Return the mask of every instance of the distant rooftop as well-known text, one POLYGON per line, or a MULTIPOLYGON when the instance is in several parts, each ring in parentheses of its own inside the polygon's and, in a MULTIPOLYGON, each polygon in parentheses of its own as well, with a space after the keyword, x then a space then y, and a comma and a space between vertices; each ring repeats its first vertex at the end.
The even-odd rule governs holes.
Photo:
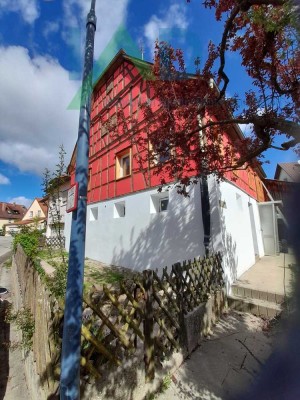
POLYGON ((296 162, 284 163, 279 163, 277 166, 275 174, 274 179, 279 179, 280 173, 282 169, 289 177, 293 182, 300 182, 300 161, 296 162))

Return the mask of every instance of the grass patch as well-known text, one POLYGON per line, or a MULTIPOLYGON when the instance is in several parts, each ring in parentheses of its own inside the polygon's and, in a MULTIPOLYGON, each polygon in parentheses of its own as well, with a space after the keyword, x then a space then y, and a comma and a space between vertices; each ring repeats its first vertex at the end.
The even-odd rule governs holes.
POLYGON ((86 295, 90 290, 93 285, 101 285, 105 284, 109 285, 113 285, 123 281, 125 278, 124 274, 116 269, 115 267, 108 267, 110 266, 99 268, 85 264, 84 283, 84 291, 86 295))
POLYGON ((38 257, 46 261, 58 260, 58 261, 62 260, 62 255, 64 256, 65 260, 68 260, 68 252, 57 249, 44 248, 44 249, 38 251, 38 257))
POLYGON ((124 280, 124 275, 118 272, 109 269, 105 270, 98 270, 88 271, 85 277, 91 280, 97 284, 113 284, 124 280))
MULTIPOLYGON (((114 266, 106 265, 96 261, 85 258, 84 275, 84 294, 87 295, 91 289, 93 285, 97 286, 108 285, 116 285, 126 279, 129 278, 136 274, 132 271, 114 266)), ((62 297, 65 292, 65 287, 67 278, 68 262, 69 253, 64 252, 65 263, 63 262, 61 250, 54 250, 47 248, 39 250, 38 257, 49 263, 55 270, 53 277, 46 277, 47 285, 56 297, 62 297)))

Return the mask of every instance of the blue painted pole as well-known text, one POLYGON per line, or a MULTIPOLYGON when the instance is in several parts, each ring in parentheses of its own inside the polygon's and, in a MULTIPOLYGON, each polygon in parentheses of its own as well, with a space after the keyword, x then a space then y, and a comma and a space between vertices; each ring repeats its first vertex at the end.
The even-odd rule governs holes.
POLYGON ((88 173, 89 137, 90 121, 90 108, 92 88, 93 59, 94 49, 94 39, 96 28, 95 0, 91 0, 91 10, 87 15, 85 58, 82 85, 79 124, 77 146, 76 169, 76 182, 78 182, 78 202, 77 209, 73 212, 72 217, 67 284, 65 303, 62 348, 61 367, 60 390, 60 400, 76 400, 80 399, 80 360, 81 338, 82 310, 82 300, 84 269, 85 247, 87 195, 88 173))

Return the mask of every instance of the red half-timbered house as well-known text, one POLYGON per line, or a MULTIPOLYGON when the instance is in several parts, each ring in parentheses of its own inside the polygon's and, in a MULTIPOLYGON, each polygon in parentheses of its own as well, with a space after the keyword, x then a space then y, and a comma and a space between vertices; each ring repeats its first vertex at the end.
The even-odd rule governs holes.
MULTIPOLYGON (((175 181, 166 176, 166 185, 161 191, 157 190, 161 182, 161 176, 155 174, 156 163, 148 161, 143 152, 148 150, 139 145, 138 137, 134 133, 137 129, 145 135, 147 131, 147 122, 141 109, 141 104, 150 100, 154 111, 159 109, 159 103, 155 98, 148 81, 151 64, 129 56, 120 50, 104 71, 94 86, 92 101, 90 135, 88 201, 86 251, 86 256, 103 262, 141 270, 147 268, 160 268, 176 262, 202 255, 204 251, 200 188, 196 185, 190 190, 189 199, 179 195, 171 184, 175 181), (133 131, 125 132, 120 121, 120 109, 124 118, 133 119, 138 122, 133 131)), ((225 274, 229 283, 252 265, 256 257, 264 254, 258 206, 258 201, 264 201, 264 194, 261 182, 264 173, 261 168, 229 172, 225 181, 218 183, 212 176, 208 179, 211 216, 211 251, 223 251, 225 274)), ((224 133, 224 142, 240 140, 242 133, 237 125, 228 133, 224 133)), ((69 168, 73 184, 75 175, 76 153, 75 148, 69 168)), ((69 243, 70 214, 66 222, 66 243, 69 243)), ((188 174, 193 175, 191 168, 188 174)))

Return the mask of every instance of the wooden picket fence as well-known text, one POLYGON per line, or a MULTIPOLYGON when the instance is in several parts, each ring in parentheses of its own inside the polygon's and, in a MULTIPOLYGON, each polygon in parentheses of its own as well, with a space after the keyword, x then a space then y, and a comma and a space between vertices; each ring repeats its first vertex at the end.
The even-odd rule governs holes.
POLYGON ((82 366, 97 378, 112 365, 119 366, 130 357, 138 354, 145 363, 146 382, 152 380, 155 374, 155 366, 174 351, 186 347, 184 320, 185 315, 207 300, 208 296, 224 286, 223 274, 220 253, 204 258, 173 265, 170 272, 165 268, 160 278, 155 271, 147 270, 132 280, 122 281, 119 286, 109 287, 105 285, 99 290, 92 290, 88 298, 84 298, 82 334, 82 366))
MULTIPOLYGON (((154 377, 156 368, 176 350, 186 349, 187 345, 184 319, 186 315, 208 299, 209 295, 224 287, 222 264, 220 253, 204 258, 173 265, 171 269, 164 268, 160 277, 156 271, 147 270, 131 279, 124 280, 113 286, 102 285, 101 289, 93 288, 83 302, 83 311, 81 357, 82 376, 91 375, 98 378, 126 363, 130 359, 137 359, 144 363, 146 381, 151 381, 154 377)), ((18 277, 23 306, 29 308, 35 320, 35 330, 33 340, 33 356, 37 373, 44 390, 49 395, 57 390, 59 377, 63 313, 62 307, 46 289, 37 271, 20 246, 14 256, 18 277)))

